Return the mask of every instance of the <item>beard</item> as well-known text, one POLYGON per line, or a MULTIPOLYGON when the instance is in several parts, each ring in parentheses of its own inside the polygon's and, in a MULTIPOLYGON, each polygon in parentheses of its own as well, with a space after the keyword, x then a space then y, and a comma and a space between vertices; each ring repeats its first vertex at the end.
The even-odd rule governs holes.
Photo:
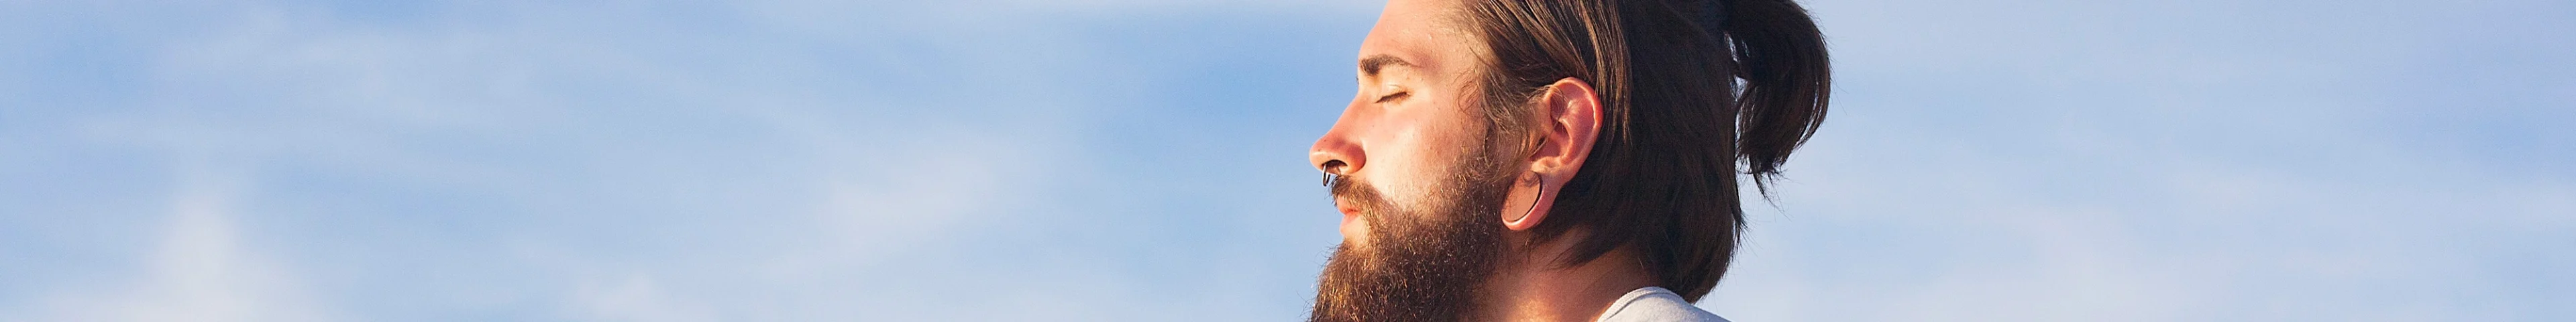
POLYGON ((1436 187, 1422 209, 1407 209, 1385 199, 1363 181, 1348 178, 1331 187, 1332 193, 1351 202, 1368 225, 1368 245, 1340 244, 1332 254, 1322 274, 1310 321, 1464 321, 1477 309, 1477 295, 1504 258, 1500 235, 1504 228, 1498 215, 1512 179, 1501 162, 1489 156, 1490 145, 1478 144, 1487 147, 1469 155, 1436 187))

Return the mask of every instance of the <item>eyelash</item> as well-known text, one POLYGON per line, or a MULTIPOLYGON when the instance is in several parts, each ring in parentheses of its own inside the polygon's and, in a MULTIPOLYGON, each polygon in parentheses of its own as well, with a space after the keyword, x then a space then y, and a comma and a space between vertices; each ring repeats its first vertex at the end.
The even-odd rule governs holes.
POLYGON ((1409 96, 1409 92, 1401 92, 1383 96, 1375 101, 1375 103, 1385 103, 1394 100, 1404 98, 1409 96))

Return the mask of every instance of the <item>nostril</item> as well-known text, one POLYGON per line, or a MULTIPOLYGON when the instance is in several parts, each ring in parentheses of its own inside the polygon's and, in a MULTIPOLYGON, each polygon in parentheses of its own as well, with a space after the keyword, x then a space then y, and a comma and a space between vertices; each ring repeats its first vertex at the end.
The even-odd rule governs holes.
POLYGON ((1327 187, 1334 186, 1340 179, 1342 169, 1348 164, 1339 160, 1328 160, 1322 164, 1321 169, 1324 175, 1322 184, 1327 187))

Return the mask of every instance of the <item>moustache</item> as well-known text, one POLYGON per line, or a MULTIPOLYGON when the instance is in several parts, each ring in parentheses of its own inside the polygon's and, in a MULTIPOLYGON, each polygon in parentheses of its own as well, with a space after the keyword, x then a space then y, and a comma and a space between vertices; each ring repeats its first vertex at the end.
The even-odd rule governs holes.
POLYGON ((1375 210, 1375 208, 1386 206, 1385 202, 1380 195, 1363 180, 1351 176, 1326 173, 1324 183, 1327 188, 1328 197, 1338 206, 1361 210, 1375 210), (1351 204, 1339 204, 1347 202, 1351 204))

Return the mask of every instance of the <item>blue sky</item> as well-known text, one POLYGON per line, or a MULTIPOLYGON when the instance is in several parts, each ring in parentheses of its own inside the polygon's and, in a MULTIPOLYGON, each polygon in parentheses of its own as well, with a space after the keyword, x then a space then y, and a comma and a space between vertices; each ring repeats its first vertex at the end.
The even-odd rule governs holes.
MULTIPOLYGON (((1075 1, 387 3, 370 1, 0 2, 0 321, 421 321, 1298 320, 1336 231, 1303 151, 1349 97, 1352 53, 1376 14, 1376 1, 1075 1)), ((1816 1, 1808 1, 1832 41, 1838 75, 1833 116, 1793 163, 1773 205, 1750 208, 1753 227, 1738 269, 1701 305, 1740 321, 2544 320, 2576 313, 2576 168, 2576 30, 2576 4, 2559 1, 1816 1)))

